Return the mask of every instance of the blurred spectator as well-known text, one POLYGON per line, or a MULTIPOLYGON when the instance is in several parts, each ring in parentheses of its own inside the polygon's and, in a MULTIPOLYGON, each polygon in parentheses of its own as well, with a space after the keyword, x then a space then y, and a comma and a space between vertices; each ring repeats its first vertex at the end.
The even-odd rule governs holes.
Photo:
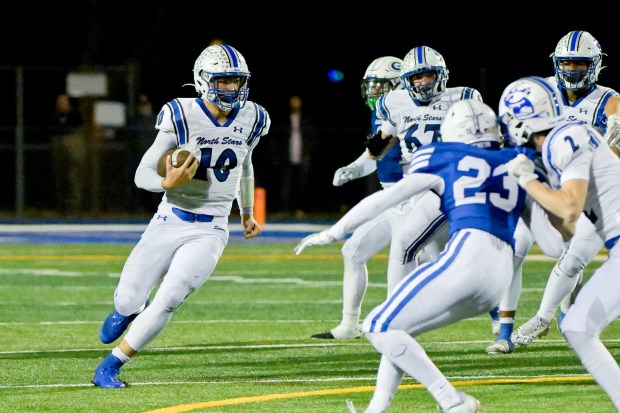
POLYGON ((86 198, 88 169, 87 164, 87 152, 85 126, 83 118, 74 105, 70 97, 66 94, 59 94, 56 99, 55 109, 50 122, 50 129, 52 134, 51 145, 52 165, 53 163, 55 193, 57 197, 57 206, 62 213, 78 213, 82 211, 86 198))
MULTIPOLYGON (((148 96, 144 95, 140 95, 137 104, 134 116, 128 119, 127 129, 128 137, 127 141, 128 143, 129 171, 135 172, 142 156, 152 144, 157 134, 155 127, 156 123, 156 115, 153 111, 153 106, 148 96)), ((143 190, 131 184, 127 198, 127 210, 134 212, 148 212, 149 214, 156 209, 161 200, 162 194, 143 190)), ((133 174, 130 181, 133 182, 133 174)))
POLYGON ((307 116, 302 115, 302 101, 299 96, 293 95, 290 99, 289 104, 290 116, 287 130, 288 134, 288 148, 287 157, 288 161, 284 166, 283 182, 281 189, 281 205, 284 211, 294 214, 296 218, 301 218, 305 216, 304 210, 308 205, 307 200, 308 182, 311 163, 313 140, 312 134, 313 130, 312 123, 307 116))

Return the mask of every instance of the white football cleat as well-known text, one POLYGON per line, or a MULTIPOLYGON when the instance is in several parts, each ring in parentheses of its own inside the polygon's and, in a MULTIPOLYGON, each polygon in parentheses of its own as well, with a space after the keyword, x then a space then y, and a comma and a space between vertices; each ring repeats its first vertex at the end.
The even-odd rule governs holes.
POLYGON ((499 339, 491 343, 486 349, 487 354, 507 354, 515 352, 515 345, 511 341, 499 339))
POLYGON ((441 411, 444 413, 476 413, 481 412, 481 406, 479 401, 474 397, 462 392, 458 392, 462 395, 463 402, 457 405, 447 409, 441 411))
POLYGON ((551 322, 551 320, 548 321, 536 315, 514 331, 511 336, 511 341, 517 346, 528 346, 537 338, 545 336, 549 333, 551 322))

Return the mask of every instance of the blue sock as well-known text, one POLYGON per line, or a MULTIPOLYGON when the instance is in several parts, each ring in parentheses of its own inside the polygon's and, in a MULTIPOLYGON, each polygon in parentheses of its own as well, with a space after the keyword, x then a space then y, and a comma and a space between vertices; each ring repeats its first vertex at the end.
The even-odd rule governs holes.
POLYGON ((505 340, 510 341, 510 338, 514 328, 514 319, 512 318, 501 318, 500 321, 500 331, 497 340, 505 340))

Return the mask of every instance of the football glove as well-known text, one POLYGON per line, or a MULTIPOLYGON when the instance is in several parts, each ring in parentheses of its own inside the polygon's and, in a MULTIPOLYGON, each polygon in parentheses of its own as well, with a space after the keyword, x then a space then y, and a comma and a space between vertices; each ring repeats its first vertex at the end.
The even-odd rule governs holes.
POLYGON ((614 146, 620 148, 620 116, 615 114, 609 116, 607 122, 607 127, 606 132, 604 136, 606 140, 610 146, 614 146))
POLYGON ((334 175, 333 180, 333 186, 341 186, 345 183, 360 178, 361 174, 361 168, 354 163, 351 163, 350 165, 343 167, 337 169, 334 175))
POLYGON ((525 188, 525 185, 529 182, 537 179, 537 174, 533 171, 535 170, 535 166, 534 162, 530 160, 527 156, 523 154, 519 154, 519 155, 507 163, 506 166, 509 173, 511 175, 518 179, 519 185, 525 188))
POLYGON ((382 155, 387 146, 389 145, 391 136, 385 139, 382 139, 381 131, 378 131, 376 134, 368 136, 365 145, 368 149, 371 156, 378 158, 382 155))
POLYGON ((294 249, 295 254, 299 255, 306 247, 320 245, 327 245, 337 240, 328 234, 329 230, 325 230, 320 232, 312 234, 304 238, 294 249))

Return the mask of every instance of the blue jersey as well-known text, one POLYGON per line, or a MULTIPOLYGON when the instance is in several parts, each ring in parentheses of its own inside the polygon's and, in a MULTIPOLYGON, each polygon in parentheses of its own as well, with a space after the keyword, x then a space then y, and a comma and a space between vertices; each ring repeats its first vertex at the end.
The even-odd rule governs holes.
MULTIPOLYGON (((403 168, 401 162, 402 157, 401 154, 401 149, 399 145, 393 145, 384 156, 376 161, 377 173, 379 181, 383 184, 397 182, 403 178, 403 168)), ((377 112, 375 109, 372 113, 371 126, 373 135, 380 131, 381 121, 377 116, 377 112)))
POLYGON ((438 193, 441 199, 441 210, 448 219, 451 235, 462 229, 469 228, 479 229, 490 233, 510 244, 514 248, 514 232, 519 218, 523 211, 526 194, 515 179, 508 174, 505 164, 514 158, 519 152, 512 148, 498 150, 486 149, 455 142, 441 142, 420 147, 416 153, 409 172, 431 174, 438 176, 444 183, 443 193, 438 193))

